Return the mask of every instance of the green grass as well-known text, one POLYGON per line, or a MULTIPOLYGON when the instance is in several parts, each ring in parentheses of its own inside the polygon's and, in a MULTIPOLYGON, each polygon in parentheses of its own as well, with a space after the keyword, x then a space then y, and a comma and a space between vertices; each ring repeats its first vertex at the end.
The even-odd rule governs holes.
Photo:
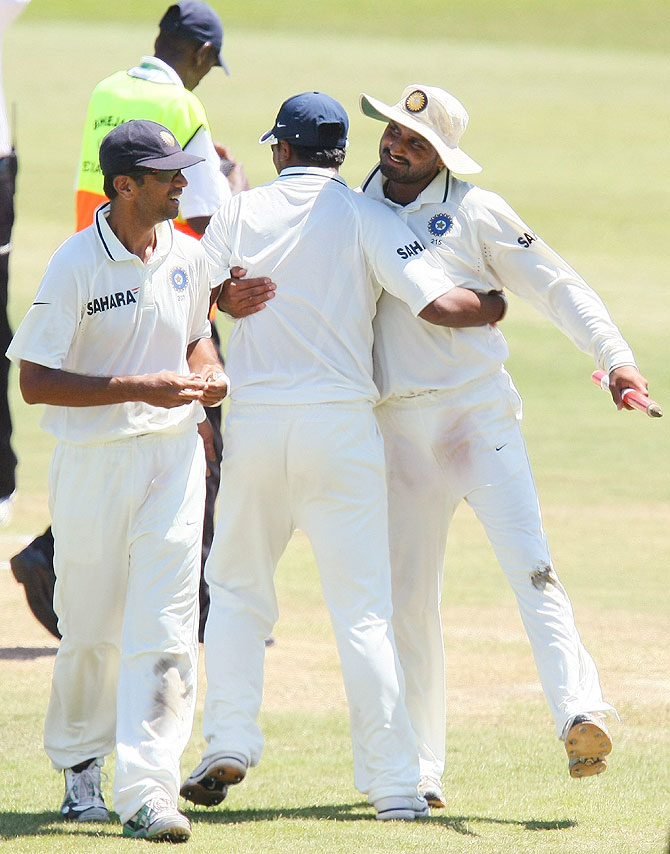
MULTIPOLYGON (((294 540, 277 573, 281 612, 276 647, 269 651, 263 722, 268 744, 261 764, 218 810, 194 812, 193 852, 428 852, 625 854, 665 850, 670 826, 670 740, 668 736, 668 520, 670 516, 669 413, 660 421, 613 411, 607 397, 590 384, 591 361, 529 307, 513 297, 504 329, 512 350, 508 366, 525 400, 524 426, 555 562, 572 597, 580 631, 598 664, 606 694, 618 707, 624 722, 614 725, 615 749, 607 775, 578 783, 567 778, 565 753, 555 738, 514 601, 481 530, 467 507, 456 515, 447 556, 444 614, 449 686, 447 809, 415 825, 379 826, 352 783, 345 696, 311 551, 301 536, 294 540)), ((362 90, 394 103, 409 82, 436 83, 460 96, 472 116, 463 147, 486 167, 477 182, 498 191, 600 291, 633 348, 658 400, 670 410, 666 234, 670 225, 667 154, 670 10, 658 2, 494 2, 412 3, 277 4, 259 0, 224 11, 230 79, 214 70, 199 89, 215 132, 244 161, 253 184, 273 177, 268 151, 255 143, 286 96, 310 88, 321 88, 341 99, 351 114, 351 145, 343 173, 354 186, 373 163, 382 125, 361 117, 356 105, 362 90)), ((19 195, 11 278, 11 315, 16 324, 30 302, 49 256, 72 229, 74 175, 86 102, 94 82, 150 51, 165 2, 35 0, 5 39, 4 74, 8 99, 18 104, 19 195)), ((50 770, 40 744, 54 643, 31 618, 12 578, 0 572, 0 676, 3 686, 0 769, 0 849, 15 852, 117 852, 135 843, 119 839, 119 827, 67 828, 56 817, 63 781, 50 770), (26 647, 31 658, 17 659, 17 647, 26 647)), ((14 383, 12 394, 20 468, 15 520, 0 536, 4 561, 47 522, 47 471, 53 443, 38 428, 39 409, 22 404, 14 383)), ((182 767, 186 772, 198 761, 202 744, 198 721, 182 767)))

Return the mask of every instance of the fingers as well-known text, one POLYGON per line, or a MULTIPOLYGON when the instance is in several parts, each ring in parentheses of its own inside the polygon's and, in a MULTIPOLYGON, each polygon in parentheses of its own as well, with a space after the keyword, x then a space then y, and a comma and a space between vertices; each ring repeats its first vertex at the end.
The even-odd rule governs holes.
POLYGON ((613 400, 616 405, 618 410, 625 409, 629 410, 633 408, 623 400, 622 393, 627 389, 633 389, 640 392, 644 395, 648 395, 648 382, 640 373, 635 366, 627 365, 612 370, 609 375, 609 387, 613 400))
POLYGON ((224 281, 217 302, 218 307, 222 310, 236 318, 247 316, 263 309, 268 301, 275 297, 276 285, 268 277, 256 277, 248 279, 238 279, 232 278, 224 281))

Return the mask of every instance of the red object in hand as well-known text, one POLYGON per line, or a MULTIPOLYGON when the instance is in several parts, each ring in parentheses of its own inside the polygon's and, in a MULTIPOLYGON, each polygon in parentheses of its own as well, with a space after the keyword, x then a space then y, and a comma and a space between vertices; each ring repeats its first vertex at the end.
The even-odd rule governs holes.
MULTIPOLYGON (((629 388, 623 390, 621 396, 625 403, 631 407, 640 411, 644 412, 651 417, 661 418, 663 414, 660 405, 645 395, 634 389, 629 388)), ((609 385, 608 374, 601 370, 598 370, 592 373, 592 379, 594 383, 605 390, 609 390, 609 385)))

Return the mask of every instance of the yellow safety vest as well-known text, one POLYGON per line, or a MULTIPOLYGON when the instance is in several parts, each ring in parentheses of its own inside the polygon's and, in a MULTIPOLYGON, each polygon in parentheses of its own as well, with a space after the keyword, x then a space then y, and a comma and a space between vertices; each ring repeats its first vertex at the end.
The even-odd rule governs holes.
MULTIPOLYGON (((76 192, 76 230, 79 231, 92 223, 95 209, 107 199, 103 189, 103 178, 99 163, 99 147, 104 136, 114 127, 132 119, 143 119, 155 121, 167 127, 184 148, 202 126, 209 132, 209 126, 204 108, 198 97, 182 86, 171 83, 158 83, 132 76, 126 70, 114 74, 100 82, 94 90, 89 103, 83 138, 76 192)), ((174 225, 192 236, 199 237, 183 220, 177 220, 174 225)))

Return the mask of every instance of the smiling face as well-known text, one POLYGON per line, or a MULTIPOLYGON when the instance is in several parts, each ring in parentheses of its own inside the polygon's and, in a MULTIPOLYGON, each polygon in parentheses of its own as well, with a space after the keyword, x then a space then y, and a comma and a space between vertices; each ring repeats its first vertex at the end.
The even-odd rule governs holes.
POLYGON ((152 170, 142 173, 142 182, 136 182, 137 189, 136 202, 138 210, 143 214, 142 218, 156 223, 177 217, 179 210, 179 202, 182 191, 188 182, 180 170, 152 170))
POLYGON ((391 121, 386 128, 380 142, 380 166, 382 174, 388 181, 389 198, 406 204, 418 195, 435 177, 443 166, 434 148, 426 139, 410 129, 391 121), (396 199, 395 195, 401 195, 402 199, 396 199))

